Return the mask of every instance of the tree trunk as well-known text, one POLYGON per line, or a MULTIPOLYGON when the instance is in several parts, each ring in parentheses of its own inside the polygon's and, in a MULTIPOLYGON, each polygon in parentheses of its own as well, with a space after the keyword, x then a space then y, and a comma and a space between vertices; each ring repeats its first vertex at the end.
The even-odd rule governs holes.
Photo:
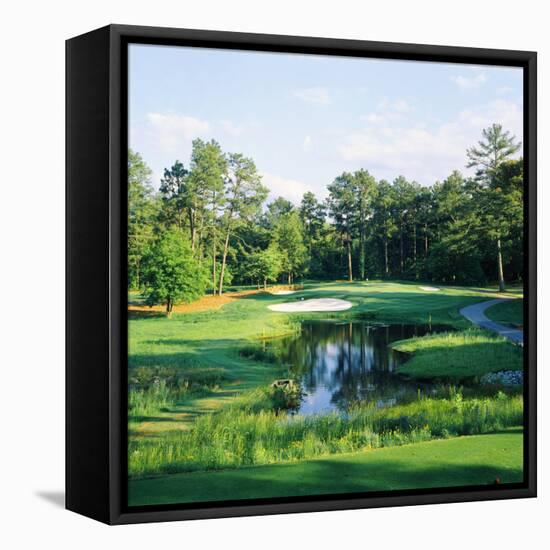
POLYGON ((387 237, 385 238, 384 239, 384 250, 385 270, 385 276, 388 277, 389 275, 388 253, 388 241, 387 237))
POLYGON ((413 261, 415 272, 415 278, 418 279, 417 258, 417 231, 416 222, 413 226, 413 261))
POLYGON ((212 266, 213 288, 213 294, 215 297, 217 290, 217 265, 216 256, 217 252, 216 247, 216 234, 217 214, 219 207, 216 190, 214 189, 212 192, 212 203, 211 201, 212 209, 212 266))
POLYGON ((216 281, 216 246, 215 237, 213 240, 212 248, 212 252, 213 262, 212 267, 213 287, 213 295, 216 295, 217 286, 216 281))
POLYGON ((348 239, 347 242, 348 267, 349 281, 350 282, 354 281, 353 280, 352 267, 352 262, 351 243, 351 239, 348 239))
POLYGON ((223 290, 223 282, 226 264, 230 234, 229 228, 225 240, 222 258, 222 262, 220 274, 219 289, 218 294, 222 296, 223 290))
POLYGON ((173 302, 171 298, 168 298, 166 304, 166 312, 168 317, 170 317, 172 313, 173 306, 173 302))
POLYGON ((404 266, 404 256, 403 235, 403 225, 401 222, 400 229, 400 273, 403 274, 404 266))
POLYGON ((203 265, 202 264, 204 257, 203 235, 204 231, 204 218, 202 215, 200 219, 200 224, 197 231, 197 239, 196 243, 198 255, 199 265, 203 265))
POLYGON ((424 247, 425 259, 427 259, 428 255, 428 230, 427 223, 425 223, 424 226, 424 247))
POLYGON ((288 272, 288 285, 292 284, 291 283, 291 274, 292 273, 288 272))
POLYGON ((188 210, 188 215, 190 227, 191 239, 191 247, 193 252, 195 251, 196 239, 196 230, 194 216, 193 210, 190 207, 188 210))
POLYGON ((360 243, 359 258, 360 276, 361 280, 365 280, 365 239, 364 230, 362 227, 360 234, 360 243))
POLYGON ((267 278, 264 277, 264 290, 267 290, 267 278))
POLYGON ((497 240, 497 261, 498 273, 499 291, 504 293, 505 289, 505 284, 503 270, 503 266, 500 236, 497 240))

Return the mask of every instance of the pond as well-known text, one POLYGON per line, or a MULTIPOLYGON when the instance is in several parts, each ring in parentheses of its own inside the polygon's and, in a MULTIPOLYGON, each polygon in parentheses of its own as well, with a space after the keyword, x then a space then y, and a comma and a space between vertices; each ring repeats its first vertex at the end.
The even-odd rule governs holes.
POLYGON ((402 324, 378 325, 361 322, 308 321, 302 323, 300 335, 280 339, 276 344, 278 357, 289 366, 292 377, 301 384, 304 394, 297 412, 301 414, 321 414, 336 410, 344 411, 352 404, 358 401, 373 401, 378 406, 390 406, 421 389, 429 392, 429 385, 408 381, 396 372, 398 365, 406 359, 405 355, 390 349, 389 344, 398 340, 451 330, 445 325, 416 325, 402 324))

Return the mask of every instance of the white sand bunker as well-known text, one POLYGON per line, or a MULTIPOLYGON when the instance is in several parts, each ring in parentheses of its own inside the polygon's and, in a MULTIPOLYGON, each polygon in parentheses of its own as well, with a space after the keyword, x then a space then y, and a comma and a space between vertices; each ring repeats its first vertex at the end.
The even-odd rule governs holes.
POLYGON ((268 306, 270 310, 282 312, 322 312, 341 311, 346 310, 352 307, 352 303, 346 300, 330 298, 323 298, 319 299, 311 299, 268 306))
POLYGON ((440 289, 435 287, 427 286, 420 286, 419 288, 422 290, 426 291, 431 292, 439 291, 440 289))
POLYGON ((277 290, 279 291, 275 291, 271 292, 271 294, 276 295, 290 295, 296 293, 296 291, 290 290, 277 290))

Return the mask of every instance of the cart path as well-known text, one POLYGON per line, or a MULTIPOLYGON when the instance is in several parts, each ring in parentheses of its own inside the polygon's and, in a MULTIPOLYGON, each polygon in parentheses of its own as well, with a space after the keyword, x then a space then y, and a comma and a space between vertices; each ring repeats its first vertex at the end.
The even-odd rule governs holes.
POLYGON ((473 323, 481 327, 495 332, 508 339, 515 344, 523 345, 523 330, 511 328, 491 320, 486 317, 484 313, 486 309, 494 305, 508 300, 510 298, 500 298, 478 303, 465 307, 460 310, 460 314, 473 323))

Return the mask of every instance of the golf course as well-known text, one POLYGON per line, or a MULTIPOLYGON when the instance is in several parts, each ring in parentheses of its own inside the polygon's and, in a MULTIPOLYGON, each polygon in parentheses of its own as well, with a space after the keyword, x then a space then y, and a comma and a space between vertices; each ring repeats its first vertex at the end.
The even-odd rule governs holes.
MULTIPOLYGON (((264 57, 272 72, 258 66, 270 90, 252 74, 246 84, 228 75, 215 94, 206 93, 219 70, 242 74, 246 67, 237 51, 213 71, 206 50, 204 59, 194 61, 193 79, 176 90, 163 71, 154 81, 143 77, 129 83, 130 124, 128 157, 127 284, 128 294, 127 445, 128 506, 149 506, 347 494, 484 486, 498 490, 523 481, 524 170, 520 126, 492 109, 470 121, 466 94, 451 94, 456 122, 446 124, 428 140, 427 125, 441 99, 432 94, 455 79, 443 65, 429 65, 438 78, 411 102, 375 96, 381 64, 352 98, 337 95, 342 83, 334 80, 334 99, 316 89, 305 92, 282 86, 289 74, 275 60, 297 63, 297 73, 320 70, 310 56, 264 57), (411 133, 396 125, 414 120, 421 125, 411 133), (230 121, 238 110, 244 118, 238 127, 230 121), (242 100, 261 88, 257 103, 242 100), (200 116, 185 109, 205 104, 200 116), (198 96, 182 102, 197 84, 198 96), (292 123, 305 124, 298 133, 291 130, 292 123), (425 103, 424 116, 415 108, 425 103), (426 150, 416 147, 426 138, 426 150)), ((169 50, 184 68, 192 56, 186 49, 136 49, 129 75, 140 75, 140 63, 157 59, 148 69, 157 72, 169 50)), ((346 75, 351 83, 367 75, 358 70, 346 75)))
MULTIPOLYGON (((522 480, 522 389, 480 382, 487 372, 522 370, 522 350, 497 334, 477 328, 459 314, 461 308, 499 296, 497 288, 452 287, 424 290, 419 283, 374 281, 370 282, 305 283, 299 290, 278 293, 277 287, 267 290, 228 293, 228 302, 221 306, 203 297, 202 311, 174 312, 171 317, 140 304, 139 294, 130 295, 129 348, 129 501, 131 505, 414 488, 518 482, 522 480), (293 361, 298 343, 313 336, 305 327, 323 326, 313 346, 319 348, 328 337, 335 371, 328 380, 307 384, 319 364, 293 361), (374 353, 363 371, 354 354, 370 346, 359 339, 366 329, 385 334, 396 326, 390 347, 395 349, 393 360, 378 364, 374 353), (327 298, 345 300, 353 305, 345 311, 284 313, 271 310, 270 306, 327 298), (299 403, 309 398, 289 388, 273 388, 273 382, 290 379, 301 384, 300 392, 315 394, 319 386, 328 388, 335 404, 301 412, 299 403), (415 327, 424 335, 398 339, 406 327, 415 327), (343 389, 349 395, 339 400, 334 397, 343 389), (341 330, 334 335, 327 326, 341 330), (348 338, 350 329, 358 338, 348 338)), ((510 302, 521 303, 521 290, 512 288, 507 292, 518 297, 510 302)), ((311 356, 311 342, 305 342, 306 354, 311 356)))

